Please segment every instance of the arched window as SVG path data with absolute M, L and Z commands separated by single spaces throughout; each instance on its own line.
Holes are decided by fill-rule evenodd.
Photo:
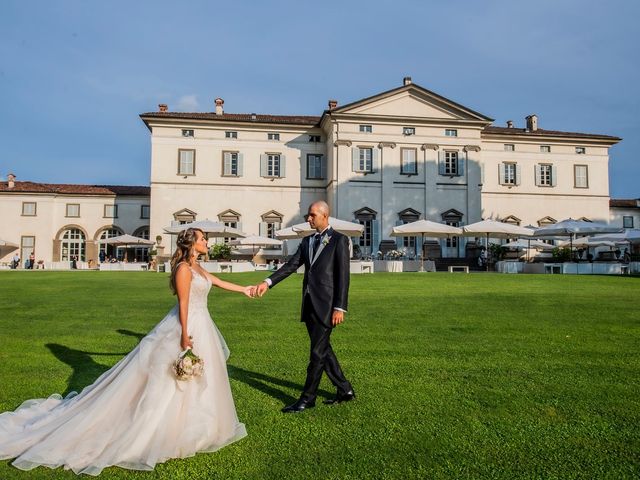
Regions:
M 120 228 L 116 227 L 110 227 L 103 230 L 100 235 L 98 242 L 98 253 L 100 261 L 103 261 L 109 257 L 114 257 L 119 259 L 117 260 L 122 260 L 124 253 L 124 249 L 120 249 L 115 246 L 104 243 L 104 241 L 110 238 L 118 236 L 124 233 Z
M 133 261 L 138 262 L 149 262 L 149 251 L 152 247 L 145 246 L 143 247 L 135 247 L 133 251 L 134 256 Z M 150 231 L 149 226 L 140 227 L 134 231 L 133 236 L 149 240 L 150 235 Z M 131 253 L 129 253 L 129 261 L 131 261 Z
M 80 261 L 85 261 L 85 235 L 79 228 L 71 228 L 63 231 L 61 246 L 61 261 L 69 261 L 75 258 Z

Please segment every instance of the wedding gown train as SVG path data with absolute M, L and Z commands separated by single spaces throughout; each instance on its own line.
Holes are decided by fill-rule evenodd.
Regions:
M 79 394 L 73 392 L 64 399 L 59 395 L 25 401 L 17 410 L 0 414 L 0 459 L 16 458 L 12 464 L 20 469 L 28 470 L 41 465 L 53 468 L 61 466 L 78 474 L 98 475 L 105 467 L 114 466 L 139 470 L 152 470 L 155 465 L 168 459 L 192 456 L 198 452 L 212 452 L 246 436 L 245 426 L 238 420 L 230 388 L 226 367 L 229 352 L 223 338 L 211 319 L 207 307 L 207 296 L 212 283 L 194 270 L 189 299 L 188 331 L 194 340 L 194 352 L 204 360 L 204 375 L 187 381 L 177 381 L 172 370 L 172 363 L 179 356 L 181 331 L 177 304 L 167 315 L 131 352 Z

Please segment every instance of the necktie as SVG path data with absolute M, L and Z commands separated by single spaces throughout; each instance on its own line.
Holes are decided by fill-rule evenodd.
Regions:
M 320 245 L 321 238 L 321 234 L 315 234 L 312 250 L 312 259 L 314 258 L 317 252 Z

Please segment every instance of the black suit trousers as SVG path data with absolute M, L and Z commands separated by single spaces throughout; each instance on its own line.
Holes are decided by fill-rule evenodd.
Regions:
M 307 371 L 307 375 L 301 399 L 308 401 L 314 401 L 317 395 L 317 391 L 323 372 L 326 372 L 328 377 L 337 389 L 338 395 L 344 394 L 352 390 L 351 384 L 345 377 L 330 344 L 330 336 L 333 329 L 324 325 L 320 320 L 311 305 L 311 301 L 305 301 L 305 306 L 303 312 L 303 319 L 306 326 L 310 339 L 310 357 Z

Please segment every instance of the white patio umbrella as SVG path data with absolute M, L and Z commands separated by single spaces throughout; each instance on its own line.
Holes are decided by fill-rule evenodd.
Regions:
M 441 223 L 425 220 L 416 221 L 393 227 L 392 231 L 390 235 L 394 237 L 413 237 L 421 236 L 421 250 L 424 243 L 424 237 L 447 238 L 454 236 L 462 235 L 463 232 L 461 228 L 455 227 Z M 421 258 L 420 271 L 424 272 L 424 257 L 422 254 Z
M 1 258 L 19 248 L 17 244 L 7 241 L 0 239 L 0 258 Z
M 116 246 L 121 246 L 125 247 L 125 260 L 129 259 L 126 249 L 128 247 L 149 247 L 155 244 L 154 241 L 134 236 L 127 234 L 117 236 L 105 239 L 103 243 Z
M 617 243 L 635 243 L 640 242 L 640 229 L 627 229 L 622 232 L 618 233 L 603 234 L 592 237 L 592 239 L 611 241 Z
M 303 233 L 294 230 L 293 227 L 288 227 L 283 229 L 275 231 L 275 236 L 279 239 L 283 240 L 304 238 L 304 237 L 312 235 L 314 231 L 303 232 Z
M 620 232 L 622 228 L 609 225 L 597 222 L 590 222 L 582 220 L 576 220 L 569 218 L 556 223 L 539 228 L 534 231 L 534 236 L 538 238 L 542 237 L 559 236 L 568 236 L 571 250 L 575 235 L 593 235 L 603 233 L 613 233 Z
M 255 247 L 258 247 L 258 251 L 262 247 L 280 247 L 283 242 L 277 239 L 256 235 L 251 235 L 246 237 L 233 240 L 229 242 L 230 245 L 239 246 L 251 246 L 252 248 L 253 255 L 254 257 L 256 252 Z
M 615 243 L 612 241 L 598 239 L 594 236 L 595 237 L 583 237 L 576 239 L 572 241 L 568 240 L 562 242 L 557 246 L 562 247 L 569 247 L 573 248 L 580 247 L 596 247 L 601 246 L 614 247 Z
M 552 250 L 555 246 L 537 240 L 527 239 L 518 239 L 509 242 L 500 246 L 511 249 L 516 249 L 520 250 L 533 248 L 539 250 Z
M 166 227 L 164 229 L 165 232 L 171 234 L 177 234 L 189 228 L 196 228 L 201 230 L 210 237 L 224 238 L 231 238 L 246 237 L 244 233 L 237 229 L 224 225 L 224 223 L 212 221 L 207 219 L 192 222 L 185 224 Z
M 334 217 L 329 217 L 329 225 L 335 230 L 349 237 L 360 237 L 362 234 L 364 229 L 364 225 L 357 223 L 341 220 Z M 294 232 L 301 234 L 298 238 L 301 238 L 315 233 L 315 229 L 313 229 L 307 221 L 303 223 L 297 224 L 290 227 Z
M 464 236 L 477 236 L 483 234 L 486 236 L 486 244 L 488 249 L 489 243 L 489 238 L 508 238 L 531 237 L 533 231 L 530 229 L 507 223 L 493 220 L 483 220 L 462 227 Z M 489 267 L 488 262 L 486 268 L 488 272 Z

